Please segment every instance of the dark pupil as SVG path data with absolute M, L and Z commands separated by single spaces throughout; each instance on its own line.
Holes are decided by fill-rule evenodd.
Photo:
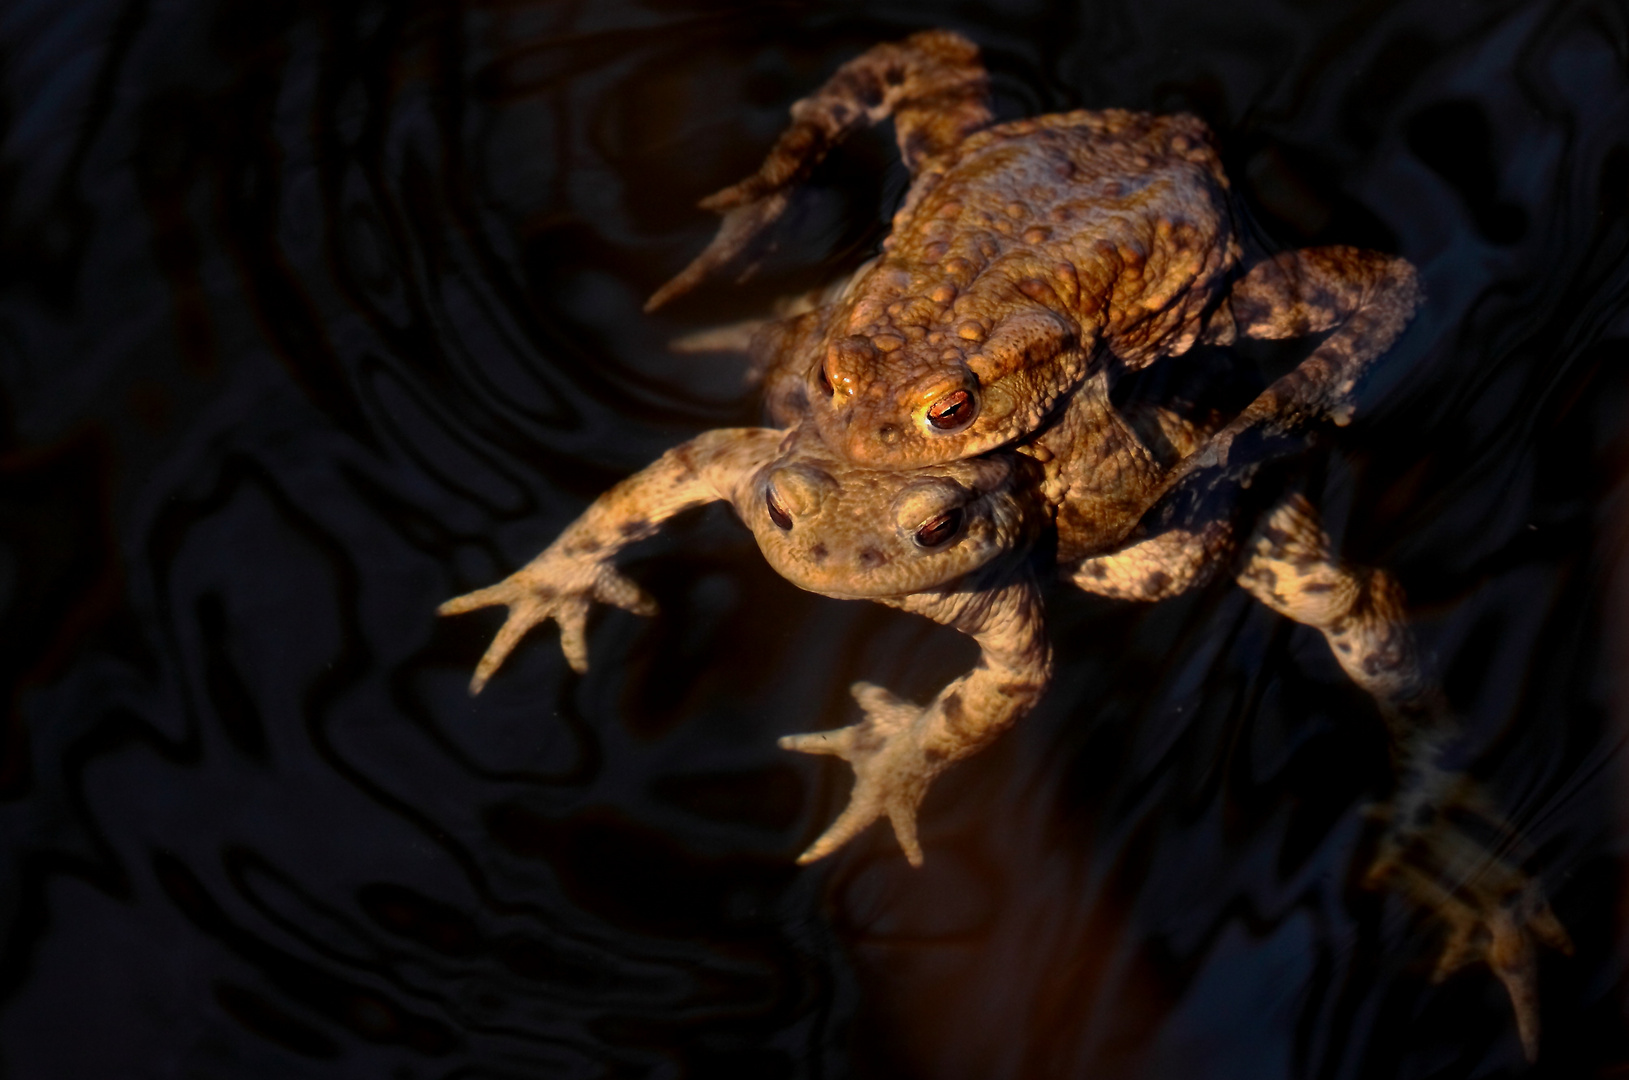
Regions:
M 928 419 L 933 426 L 943 429 L 955 428 L 964 423 L 971 413 L 972 397 L 966 390 L 958 390 L 937 401 L 928 410 Z
M 777 526 L 784 530 L 790 530 L 793 525 L 793 520 L 790 514 L 779 503 L 773 488 L 768 488 L 765 497 L 766 507 L 770 517 Z
M 963 508 L 955 508 L 930 520 L 918 529 L 915 536 L 916 544 L 928 548 L 941 546 L 955 536 L 961 525 L 963 518 Z
M 820 388 L 828 396 L 833 393 L 833 385 L 827 373 L 824 363 L 817 364 L 817 377 Z

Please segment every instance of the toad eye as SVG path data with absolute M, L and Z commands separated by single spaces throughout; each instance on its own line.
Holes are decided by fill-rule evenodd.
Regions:
M 915 541 L 920 547 L 933 548 L 942 546 L 950 540 L 959 532 L 965 514 L 961 507 L 957 507 L 935 517 L 920 526 L 915 533 Z
M 766 508 L 771 519 L 781 530 L 790 530 L 793 526 L 793 518 L 780 502 L 775 490 L 772 486 L 766 489 L 765 496 Z
M 939 430 L 950 431 L 963 427 L 972 420 L 976 410 L 976 402 L 972 394 L 964 389 L 958 389 L 937 400 L 928 409 L 926 415 L 930 424 Z
M 821 362 L 816 365 L 817 382 L 822 392 L 829 397 L 834 393 L 834 389 L 833 384 L 826 369 L 825 363 Z

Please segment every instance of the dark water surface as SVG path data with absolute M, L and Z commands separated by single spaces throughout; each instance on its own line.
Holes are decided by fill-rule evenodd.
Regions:
M 1311 632 L 1288 625 L 1225 584 L 1149 609 L 1051 591 L 1058 685 L 1018 730 L 939 780 L 922 815 L 928 867 L 913 873 L 881 829 L 810 870 L 791 861 L 846 800 L 847 769 L 775 749 L 777 735 L 851 722 L 850 681 L 866 677 L 922 699 L 969 663 L 967 642 L 912 616 L 801 594 L 768 572 L 747 533 L 721 509 L 690 517 L 622 560 L 664 605 L 656 622 L 609 610 L 594 623 L 590 675 L 572 676 L 545 630 L 472 703 L 463 688 L 498 616 L 435 620 L 436 603 L 516 568 L 610 484 L 701 429 L 757 421 L 738 360 L 667 352 L 669 337 L 744 316 L 867 257 L 904 182 L 885 129 L 834 156 L 776 265 L 745 290 L 716 283 L 651 319 L 638 306 L 712 234 L 694 201 L 755 167 L 795 99 L 868 44 L 942 23 L 984 46 L 1006 117 L 1087 105 L 1197 111 L 1217 129 L 1240 193 L 1276 244 L 1348 242 L 1400 252 L 1421 267 L 1431 300 L 1322 464 L 1326 509 L 1349 557 L 1397 572 L 1466 734 L 1466 756 L 1518 826 L 1578 950 L 1543 959 L 1544 1077 L 1627 1077 L 1622 678 L 1628 610 L 1629 13 L 1621 3 L 1276 2 L 928 3 L 338 3 L 13 0 L 0 8 L 0 660 L 7 689 L 0 759 L 0 1074 L 21 1078 L 1040 1077 L 1494 1077 L 1526 1072 L 1503 991 L 1482 967 L 1433 986 L 1434 928 L 1356 882 L 1373 837 L 1361 813 L 1389 780 L 1378 716 Z

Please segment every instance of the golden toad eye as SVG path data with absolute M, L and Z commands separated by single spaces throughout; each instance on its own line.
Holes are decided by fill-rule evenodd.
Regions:
M 976 403 L 972 394 L 964 389 L 958 389 L 941 398 L 929 407 L 926 414 L 929 423 L 937 429 L 947 431 L 959 429 L 972 420 L 976 410 Z
M 964 512 L 962 508 L 958 507 L 932 518 L 917 529 L 914 540 L 920 547 L 933 548 L 944 545 L 958 533 L 963 522 Z
M 790 530 L 793 525 L 793 520 L 790 514 L 781 504 L 773 487 L 768 487 L 765 493 L 765 502 L 768 513 L 773 522 L 780 528 L 784 530 Z

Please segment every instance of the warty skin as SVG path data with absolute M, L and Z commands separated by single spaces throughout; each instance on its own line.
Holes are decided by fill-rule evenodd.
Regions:
M 654 615 L 655 602 L 613 566 L 615 553 L 685 508 L 728 501 L 782 577 L 825 596 L 872 599 L 955 627 L 979 643 L 980 662 L 921 706 L 864 682 L 852 687 L 863 719 L 839 730 L 783 737 L 784 748 L 845 758 L 857 776 L 848 808 L 800 857 L 822 858 L 885 816 L 912 864 L 923 862 L 916 812 L 932 779 L 1024 716 L 1051 679 L 1041 582 L 1054 574 L 1088 591 L 1125 600 L 1158 601 L 1228 573 L 1265 606 L 1321 632 L 1344 671 L 1377 701 L 1401 780 L 1369 879 L 1436 913 L 1449 930 L 1438 973 L 1485 960 L 1506 986 L 1529 1058 L 1538 1049 L 1537 946 L 1571 947 L 1533 879 L 1455 824 L 1466 813 L 1498 822 L 1482 792 L 1440 764 L 1456 730 L 1449 709 L 1420 665 L 1395 580 L 1339 562 L 1311 504 L 1293 492 L 1254 508 L 1240 494 L 1325 427 L 1349 421 L 1362 375 L 1400 336 L 1421 299 L 1416 273 L 1402 258 L 1334 246 L 1262 256 L 1241 242 L 1209 130 L 1194 117 L 1082 111 L 994 125 L 976 46 L 945 30 L 871 48 L 792 108 L 793 121 L 756 174 L 703 202 L 724 217 L 713 244 L 650 299 L 652 310 L 752 256 L 816 162 L 850 131 L 891 118 L 913 183 L 880 255 L 843 284 L 794 302 L 783 316 L 707 338 L 744 347 L 760 370 L 773 427 L 707 431 L 608 491 L 538 557 L 503 581 L 446 602 L 443 615 L 503 604 L 509 614 L 471 679 L 478 692 L 529 629 L 553 618 L 572 668 L 587 670 L 586 619 L 594 601 Z M 1117 379 L 1205 342 L 1323 336 L 1307 358 L 1224 424 L 1155 406 L 1134 417 L 1112 404 Z

